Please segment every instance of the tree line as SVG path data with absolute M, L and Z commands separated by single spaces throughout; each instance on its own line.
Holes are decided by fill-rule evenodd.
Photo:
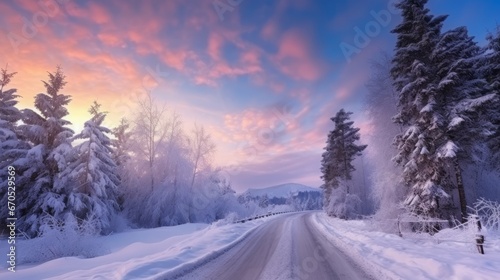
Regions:
M 203 126 L 197 125 L 189 133 L 184 130 L 180 116 L 174 112 L 169 116 L 165 107 L 160 106 L 151 96 L 138 101 L 138 107 L 130 120 L 122 119 L 117 127 L 109 128 L 102 125 L 108 113 L 95 101 L 88 109 L 90 116 L 81 132 L 75 133 L 69 126 L 67 105 L 71 102 L 71 96 L 63 93 L 67 78 L 59 66 L 55 72 L 49 73 L 48 80 L 43 82 L 46 91 L 35 96 L 34 109 L 17 109 L 19 95 L 16 89 L 5 89 L 16 75 L 2 68 L 0 75 L 0 197 L 3 205 L 7 205 L 8 167 L 15 167 L 16 206 L 17 230 L 26 237 L 40 236 L 46 227 L 52 228 L 67 225 L 85 225 L 97 234 L 107 234 L 116 230 L 120 224 L 129 223 L 138 227 L 152 227 L 181 224 L 188 222 L 210 222 L 224 217 L 230 212 L 237 212 L 244 217 L 244 207 L 238 203 L 234 191 L 220 173 L 221 169 L 214 166 L 212 160 L 215 147 L 210 135 Z M 0 209 L 0 223 L 4 224 L 8 215 L 7 206 Z
M 397 38 L 393 56 L 374 63 L 373 72 L 368 88 L 369 92 L 367 108 L 375 131 L 367 140 L 373 150 L 371 159 L 373 168 L 373 194 L 377 208 L 389 215 L 402 206 L 409 214 L 424 217 L 467 220 L 467 207 L 474 203 L 470 199 L 479 188 L 488 189 L 481 194 L 499 200 L 498 186 L 491 182 L 485 184 L 479 177 L 489 177 L 494 182 L 500 183 L 500 28 L 487 36 L 487 45 L 479 46 L 469 34 L 466 27 L 459 27 L 443 32 L 442 28 L 447 16 L 434 16 L 426 6 L 428 0 L 404 0 L 395 5 L 401 12 L 402 22 L 391 31 Z M 322 176 L 325 192 L 325 206 L 331 205 L 327 210 L 330 214 L 341 213 L 345 215 L 355 202 L 348 203 L 350 172 L 355 170 L 349 163 L 367 147 L 354 144 L 359 138 L 357 131 L 348 120 L 349 114 L 341 110 L 333 119 L 336 128 L 329 134 L 322 162 Z M 465 174 L 477 173 L 475 182 Z M 483 170 L 477 171 L 479 165 Z

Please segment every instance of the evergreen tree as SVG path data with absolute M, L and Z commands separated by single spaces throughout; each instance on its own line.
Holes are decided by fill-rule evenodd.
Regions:
M 440 36 L 442 25 L 447 16 L 442 16 L 434 17 L 428 14 L 429 10 L 425 6 L 428 0 L 403 0 L 395 6 L 402 11 L 403 22 L 390 32 L 397 34 L 396 48 L 391 71 L 395 88 L 398 93 L 400 111 L 396 118 L 396 122 L 404 126 L 408 126 L 414 123 L 418 116 L 422 107 L 426 105 L 422 91 L 428 87 L 431 78 L 429 77 L 432 73 L 431 59 L 429 54 L 433 51 Z
M 35 98 L 35 106 L 41 114 L 27 108 L 22 111 L 24 125 L 20 126 L 23 134 L 33 146 L 28 152 L 26 158 L 30 165 L 29 175 L 31 180 L 22 199 L 23 206 L 27 208 L 26 214 L 20 218 L 20 230 L 31 236 L 36 235 L 40 227 L 44 222 L 45 215 L 49 215 L 58 220 L 65 220 L 67 212 L 67 201 L 69 190 L 64 184 L 65 179 L 58 176 L 68 167 L 68 158 L 72 155 L 71 138 L 74 132 L 66 126 L 72 124 L 63 118 L 69 115 L 66 107 L 71 100 L 70 96 L 59 93 L 66 86 L 65 76 L 59 66 L 55 73 L 49 73 L 49 80 L 43 82 L 47 92 L 38 94 Z
M 12 186 L 16 192 L 17 196 L 17 201 L 13 201 L 17 204 L 16 214 L 22 214 L 25 210 L 25 206 L 20 199 L 25 191 L 25 187 L 30 178 L 24 172 L 30 168 L 29 162 L 25 160 L 27 152 L 30 147 L 28 143 L 22 140 L 22 136 L 18 128 L 17 123 L 22 117 L 20 110 L 16 107 L 17 103 L 17 89 L 12 89 L 4 90 L 16 73 L 8 73 L 6 69 L 1 69 L 0 74 L 0 201 L 2 205 L 6 205 L 0 211 L 0 225 L 3 225 L 8 217 L 8 207 L 9 173 L 9 165 L 15 169 L 16 176 L 12 176 L 15 178 L 15 186 Z
M 112 140 L 112 145 L 114 146 L 113 153 L 113 158 L 118 167 L 126 163 L 130 159 L 129 150 L 130 140 L 131 136 L 131 132 L 129 131 L 130 125 L 126 119 L 122 118 L 119 125 L 112 130 L 112 133 L 115 139 Z
M 398 153 L 394 159 L 397 164 L 403 166 L 403 180 L 406 186 L 410 188 L 405 203 L 414 213 L 435 216 L 441 215 L 439 204 L 441 199 L 448 199 L 450 195 L 444 190 L 450 187 L 443 179 L 444 170 L 441 165 L 436 164 L 434 155 L 437 148 L 434 138 L 438 135 L 444 133 L 443 128 L 440 122 L 442 118 L 436 110 L 436 104 L 439 98 L 436 93 L 435 82 L 436 67 L 433 63 L 431 54 L 435 49 L 441 35 L 441 28 L 446 16 L 436 17 L 429 15 L 429 11 L 425 6 L 428 0 L 403 0 L 395 6 L 401 10 L 403 21 L 392 32 L 398 35 L 391 73 L 398 96 L 399 113 L 394 117 L 395 122 L 403 127 L 404 131 L 395 138 Z
M 21 113 L 16 106 L 18 102 L 16 99 L 20 96 L 16 95 L 17 89 L 10 89 L 4 91 L 4 87 L 8 84 L 16 73 L 8 73 L 6 69 L 1 69 L 0 76 L 0 167 L 2 170 L 10 164 L 11 164 L 14 159 L 19 158 L 19 153 L 25 154 L 26 143 L 19 139 L 19 132 L 17 129 L 17 123 L 21 118 Z
M 349 121 L 351 112 L 346 112 L 342 108 L 331 120 L 335 123 L 335 128 L 329 133 L 325 150 L 322 156 L 321 168 L 323 183 L 323 187 L 325 195 L 325 202 L 324 204 L 327 208 L 330 203 L 332 191 L 348 181 L 352 179 L 352 173 L 355 169 L 352 163 L 356 156 L 360 156 L 362 151 L 368 146 L 364 145 L 358 145 L 354 143 L 360 139 L 359 128 L 353 128 L 353 121 Z M 346 193 L 349 194 L 349 187 L 346 183 Z
M 74 139 L 81 139 L 85 141 L 75 147 L 76 155 L 75 159 L 61 177 L 68 178 L 68 183 L 73 187 L 72 191 L 68 197 L 68 204 L 74 216 L 82 220 L 94 220 L 97 232 L 105 232 L 109 229 L 112 218 L 118 208 L 117 200 L 118 196 L 118 187 L 120 182 L 115 161 L 113 159 L 113 152 L 111 146 L 111 139 L 106 135 L 112 131 L 102 125 L 107 113 L 100 111 L 100 104 L 94 102 L 89 111 L 92 116 L 90 120 L 85 122 L 83 131 L 79 134 L 75 135 Z
M 492 93 L 500 94 L 500 26 L 497 26 L 496 33 L 491 33 L 487 35 L 488 44 L 486 48 L 486 53 L 483 57 L 482 64 L 482 72 L 490 85 Z M 497 109 L 500 108 L 500 99 L 497 99 L 495 105 L 491 106 L 491 110 L 489 112 L 489 117 L 493 124 L 492 130 L 489 139 L 489 147 L 492 153 L 491 161 L 493 166 L 500 170 L 500 111 Z
M 434 217 L 444 216 L 444 208 L 452 203 L 449 193 L 456 186 L 459 192 L 461 216 L 464 220 L 466 216 L 466 206 L 465 189 L 462 178 L 461 161 L 473 162 L 480 152 L 481 138 L 489 134 L 487 128 L 492 125 L 483 114 L 495 100 L 495 96 L 489 93 L 487 82 L 474 70 L 482 51 L 468 34 L 465 27 L 457 28 L 442 34 L 440 30 L 446 16 L 432 17 L 425 5 L 427 0 L 404 0 L 396 6 L 402 10 L 403 22 L 392 31 L 397 34 L 396 54 L 391 72 L 399 99 L 399 112 L 393 119 L 404 127 L 405 131 L 395 138 L 398 151 L 395 161 L 403 167 L 403 181 L 410 189 L 405 201 L 413 213 Z
M 119 125 L 112 130 L 114 138 L 112 141 L 113 148 L 113 159 L 117 166 L 117 173 L 120 178 L 120 193 L 118 197 L 117 201 L 121 210 L 123 210 L 125 201 L 125 191 L 124 191 L 131 182 L 132 181 L 130 171 L 129 173 L 130 164 L 129 160 L 131 159 L 130 151 L 131 139 L 130 125 L 126 119 L 122 118 Z
M 482 70 L 493 91 L 500 94 L 500 26 L 497 26 L 495 33 L 489 33 L 486 38 L 488 42 L 486 49 L 486 53 L 483 58 L 484 60 L 485 68 Z
M 490 134 L 489 129 L 492 125 L 488 117 L 484 114 L 493 103 L 495 95 L 490 93 L 490 89 L 486 81 L 476 70 L 475 65 L 481 52 L 481 50 L 469 35 L 465 27 L 459 27 L 443 34 L 432 55 L 437 72 L 437 79 L 435 88 L 436 98 L 429 106 L 433 106 L 436 129 L 430 130 L 436 147 L 436 156 L 435 163 L 443 165 L 442 169 L 451 169 L 455 179 L 459 194 L 461 214 L 464 220 L 467 215 L 467 205 L 460 163 L 475 163 L 481 155 L 482 143 L 485 143 L 486 137 Z

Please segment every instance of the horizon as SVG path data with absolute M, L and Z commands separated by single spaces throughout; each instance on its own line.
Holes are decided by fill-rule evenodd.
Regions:
M 321 190 L 320 186 L 318 186 L 318 187 L 301 184 L 300 183 L 286 182 L 287 183 L 282 183 L 275 185 L 263 187 L 250 187 L 247 189 L 240 192 L 236 192 L 236 194 L 241 194 L 251 190 L 260 190 L 267 189 L 284 186 L 287 185 L 300 185 L 305 187 L 312 188 L 316 189 Z

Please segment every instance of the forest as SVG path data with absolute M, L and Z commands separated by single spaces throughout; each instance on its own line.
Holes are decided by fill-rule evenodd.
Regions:
M 354 217 L 361 212 L 360 204 L 372 205 L 380 219 L 396 218 L 402 215 L 416 220 L 433 218 L 462 222 L 466 221 L 474 205 L 490 200 L 498 204 L 500 193 L 500 27 L 488 35 L 484 47 L 477 44 L 465 26 L 442 30 L 447 16 L 433 16 L 427 6 L 427 1 L 402 1 L 395 6 L 401 11 L 402 22 L 391 31 L 396 37 L 396 45 L 392 55 L 382 54 L 372 62 L 372 74 L 367 87 L 369 93 L 365 105 L 371 120 L 372 133 L 362 140 L 358 129 L 350 119 L 351 112 L 340 110 L 332 120 L 335 128 L 330 132 L 322 161 L 322 176 L 325 193 L 325 210 L 331 215 L 345 218 Z M 365 149 L 370 173 L 370 197 L 360 199 L 360 191 L 349 192 L 349 188 L 361 184 L 352 179 L 364 175 L 355 169 L 355 158 L 360 157 Z

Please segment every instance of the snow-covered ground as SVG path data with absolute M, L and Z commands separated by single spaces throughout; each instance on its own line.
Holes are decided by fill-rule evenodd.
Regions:
M 368 271 L 383 278 L 404 279 L 500 279 L 500 236 L 490 233 L 486 238 L 488 244 L 485 248 L 485 255 L 480 255 L 474 244 L 450 242 L 449 240 L 462 241 L 472 241 L 473 237 L 467 232 L 445 230 L 432 237 L 426 236 L 402 238 L 395 234 L 389 234 L 373 230 L 373 226 L 365 221 L 347 221 L 331 218 L 321 212 L 314 217 L 314 223 L 328 235 L 333 244 L 352 258 Z
M 35 280 L 50 279 L 155 279 L 173 270 L 186 268 L 205 259 L 211 259 L 225 249 L 237 243 L 248 232 L 257 226 L 274 217 L 270 217 L 240 224 L 226 224 L 222 221 L 211 225 L 203 224 L 187 224 L 171 227 L 164 227 L 152 229 L 131 230 L 122 233 L 96 238 L 96 242 L 105 246 L 109 254 L 93 258 L 64 257 L 40 264 L 23 265 L 17 266 L 15 273 L 6 271 L 6 267 L 3 263 L 0 272 L 0 279 L 31 279 Z M 7 252 L 7 242 L 0 242 L 0 252 Z
M 190 270 L 218 256 L 243 241 L 254 228 L 265 222 L 274 219 L 280 215 L 240 224 L 228 224 L 223 221 L 211 225 L 201 224 L 188 224 L 172 227 L 165 227 L 153 229 L 131 230 L 121 233 L 97 238 L 97 242 L 103 245 L 109 253 L 95 258 L 85 258 L 69 257 L 56 259 L 44 263 L 18 266 L 16 273 L 6 272 L 4 263 L 0 275 L 0 279 L 165 279 L 174 272 Z M 445 230 L 432 237 L 418 238 L 414 236 L 402 238 L 395 234 L 389 234 L 374 230 L 373 224 L 368 221 L 347 221 L 331 218 L 318 211 L 311 216 L 312 224 L 329 239 L 334 246 L 341 250 L 378 279 L 500 279 L 500 236 L 489 233 L 485 234 L 487 238 L 486 255 L 478 254 L 474 245 L 470 243 L 452 243 L 445 240 L 470 241 L 470 233 L 464 232 Z M 0 251 L 6 252 L 6 242 L 0 242 Z

